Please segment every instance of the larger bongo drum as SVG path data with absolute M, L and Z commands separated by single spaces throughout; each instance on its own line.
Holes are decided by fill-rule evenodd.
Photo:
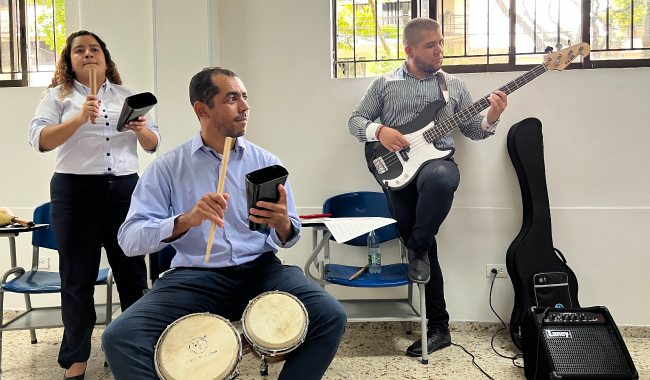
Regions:
M 306 308 L 296 297 L 288 293 L 279 291 L 273 291 L 261 294 L 249 302 L 242 317 L 242 324 L 244 336 L 251 346 L 253 350 L 262 360 L 262 372 L 265 372 L 266 362 L 278 362 L 284 360 L 286 354 L 296 349 L 306 338 L 309 320 Z
M 198 313 L 185 316 L 170 324 L 161 335 L 155 348 L 154 359 L 157 375 L 163 380 L 182 380 L 186 379 L 199 380 L 230 380 L 236 378 L 238 374 L 237 367 L 242 359 L 242 342 L 239 334 L 229 321 L 217 315 L 206 313 Z

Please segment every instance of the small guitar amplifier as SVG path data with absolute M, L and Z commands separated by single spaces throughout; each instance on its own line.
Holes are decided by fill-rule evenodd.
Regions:
M 527 380 L 566 379 L 588 379 L 609 380 L 638 379 L 639 377 L 625 344 L 607 308 L 603 307 L 575 308 L 568 309 L 531 307 L 527 311 L 521 324 L 525 375 Z

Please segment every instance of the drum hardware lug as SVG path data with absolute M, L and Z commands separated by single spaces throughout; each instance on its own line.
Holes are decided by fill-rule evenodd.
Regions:
M 266 356 L 267 355 L 262 354 L 261 356 L 260 373 L 261 376 L 268 376 L 268 365 L 265 360 Z

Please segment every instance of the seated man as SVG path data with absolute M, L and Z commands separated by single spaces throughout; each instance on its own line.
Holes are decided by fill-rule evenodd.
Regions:
M 310 317 L 306 340 L 297 349 L 289 353 L 279 379 L 320 379 L 334 357 L 345 329 L 346 314 L 339 302 L 317 285 L 306 278 L 299 267 L 283 265 L 275 255 L 278 246 L 288 248 L 296 244 L 300 236 L 301 226 L 297 217 L 290 186 L 279 186 L 280 198 L 278 203 L 257 203 L 266 210 L 246 209 L 245 174 L 280 162 L 276 157 L 242 138 L 245 132 L 248 114 L 247 93 L 242 81 L 232 71 L 220 68 L 206 68 L 194 76 L 190 83 L 190 101 L 200 121 L 201 130 L 195 137 L 158 158 L 147 168 L 135 189 L 127 218 L 119 231 L 118 242 L 128 256 L 142 255 L 158 251 L 170 243 L 178 251 L 172 262 L 173 269 L 156 281 L 153 289 L 110 324 L 104 332 L 102 341 L 108 363 L 116 380 L 158 379 L 154 366 L 154 347 L 165 328 L 179 318 L 192 313 L 207 312 L 234 319 L 240 318 L 249 300 L 264 292 L 278 290 L 295 295 L 305 306 Z M 236 138 L 229 158 L 223 195 L 215 192 L 221 169 L 225 137 Z M 208 263 L 205 257 L 211 223 L 218 225 Z M 248 229 L 249 210 L 251 222 L 269 224 L 266 228 L 253 232 Z M 170 206 L 175 216 L 167 217 Z

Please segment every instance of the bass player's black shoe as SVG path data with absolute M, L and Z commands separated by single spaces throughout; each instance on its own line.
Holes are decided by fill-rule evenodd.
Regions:
M 427 333 L 427 345 L 429 355 L 435 351 L 447 347 L 451 345 L 451 341 L 450 334 L 449 330 L 445 330 L 437 328 L 429 329 Z M 422 348 L 421 339 L 419 339 L 407 348 L 406 355 L 414 357 L 422 357 Z
M 409 249 L 408 254 L 409 267 L 408 276 L 411 281 L 415 283 L 421 284 L 425 284 L 429 282 L 430 276 L 430 264 L 427 251 L 421 251 Z

